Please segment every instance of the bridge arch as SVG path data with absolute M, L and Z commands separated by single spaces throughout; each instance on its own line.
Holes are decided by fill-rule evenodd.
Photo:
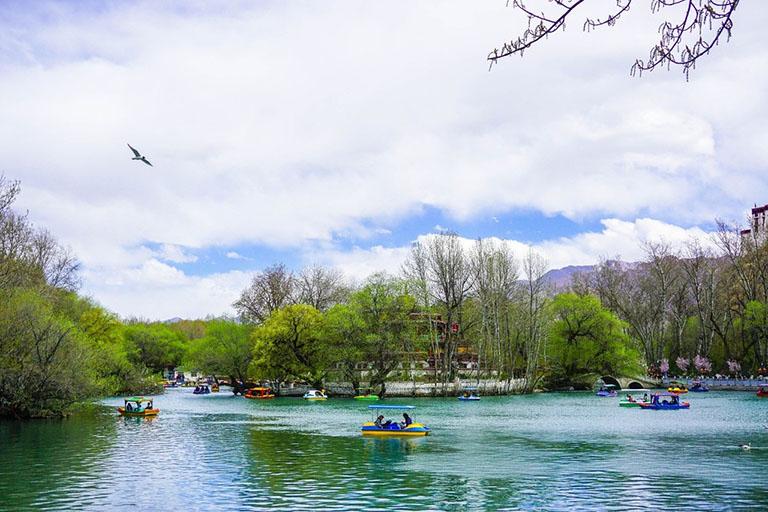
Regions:
M 628 389 L 644 389 L 645 387 L 639 382 L 635 381 L 631 381 L 627 386 Z
M 599 379 L 606 385 L 612 385 L 618 388 L 621 388 L 621 385 L 617 379 L 611 376 L 604 376 Z

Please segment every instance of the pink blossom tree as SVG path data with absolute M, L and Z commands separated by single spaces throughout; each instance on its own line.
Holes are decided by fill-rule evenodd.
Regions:
M 684 374 L 686 373 L 688 369 L 690 364 L 689 360 L 686 359 L 681 357 L 678 357 L 675 362 L 678 367 Z
M 693 362 L 694 366 L 699 374 L 707 373 L 711 371 L 711 362 L 706 358 L 699 355 L 695 355 Z

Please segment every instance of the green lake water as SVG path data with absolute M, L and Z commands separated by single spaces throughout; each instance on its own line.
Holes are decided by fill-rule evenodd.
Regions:
M 57 421 L 0 422 L 0 510 L 364 510 L 768 510 L 768 429 L 768 399 L 760 399 L 752 392 L 714 392 L 685 395 L 692 405 L 690 410 L 654 411 L 618 407 L 618 398 L 599 398 L 590 393 L 559 393 L 506 397 L 483 397 L 480 402 L 460 402 L 454 398 L 389 399 L 380 403 L 417 405 L 413 419 L 430 427 L 433 433 L 425 438 L 388 439 L 362 438 L 359 427 L 371 417 L 367 403 L 333 397 L 325 402 L 305 402 L 300 399 L 249 400 L 224 392 L 195 397 L 189 388 L 169 390 L 154 401 L 161 413 L 154 419 L 121 418 L 115 410 L 121 399 L 105 399 L 96 410 Z M 753 447 L 748 452 L 737 447 L 748 442 Z

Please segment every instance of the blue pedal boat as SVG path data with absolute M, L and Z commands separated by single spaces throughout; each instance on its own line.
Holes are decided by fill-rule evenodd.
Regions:
M 370 405 L 369 408 L 373 413 L 373 420 L 369 422 L 364 423 L 362 427 L 362 436 L 368 436 L 389 437 L 412 436 L 425 436 L 429 434 L 430 429 L 424 425 L 419 423 L 411 423 L 406 425 L 406 421 L 400 422 L 389 420 L 384 421 L 382 412 L 397 410 L 406 411 L 405 416 L 411 411 L 416 408 L 415 406 L 395 405 Z

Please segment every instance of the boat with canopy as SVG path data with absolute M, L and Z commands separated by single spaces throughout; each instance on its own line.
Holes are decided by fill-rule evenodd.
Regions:
M 245 398 L 252 399 L 270 399 L 275 398 L 275 394 L 270 387 L 259 386 L 248 389 L 243 395 Z
M 324 401 L 329 397 L 325 393 L 325 389 L 322 390 L 310 390 L 305 393 L 302 398 L 306 400 L 313 401 Z
M 600 386 L 600 387 L 596 393 L 596 396 L 605 397 L 612 397 L 617 396 L 617 391 L 614 389 L 616 386 L 612 384 L 605 384 Z
M 653 393 L 649 402 L 639 402 L 639 406 L 643 409 L 652 410 L 673 410 L 686 409 L 690 408 L 690 402 L 682 402 L 677 392 L 659 392 L 657 393 Z
M 477 392 L 479 388 L 475 387 L 463 387 L 460 395 L 457 400 L 464 401 L 479 401 L 480 398 Z
M 369 408 L 373 414 L 373 420 L 362 425 L 362 436 L 396 437 L 405 436 L 425 436 L 429 434 L 430 429 L 424 425 L 419 423 L 414 423 L 408 413 L 415 409 L 415 406 L 401 405 L 370 405 Z M 384 413 L 395 410 L 404 411 L 402 422 L 394 421 L 384 418 Z
M 117 408 L 119 413 L 123 416 L 132 417 L 148 417 L 155 416 L 159 413 L 159 409 L 153 407 L 153 398 L 137 397 L 131 397 L 127 398 L 124 398 L 124 406 Z
M 358 395 L 354 397 L 355 400 L 362 401 L 376 401 L 379 399 L 378 395 L 373 393 L 374 389 L 373 387 L 359 387 L 358 390 Z

